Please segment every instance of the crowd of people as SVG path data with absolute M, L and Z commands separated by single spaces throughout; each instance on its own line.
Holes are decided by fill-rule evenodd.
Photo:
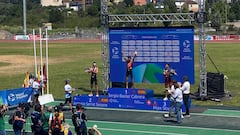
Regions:
M 170 112 L 170 114 L 173 109 L 174 108 L 177 115 L 177 122 L 180 123 L 181 123 L 181 118 L 183 118 L 181 106 L 182 106 L 182 101 L 185 107 L 186 111 L 187 112 L 183 115 L 186 117 L 190 117 L 189 109 L 190 89 L 190 83 L 187 76 L 184 76 L 183 79 L 183 84 L 179 83 L 181 82 L 176 82 L 176 80 L 172 81 L 173 76 L 177 75 L 176 71 L 172 68 L 171 67 L 169 63 L 166 63 L 163 72 L 164 79 L 165 97 L 164 96 L 163 100 L 168 100 L 170 96 L 171 103 Z M 131 87 L 132 89 L 134 85 L 133 72 L 133 67 L 134 59 L 136 58 L 137 54 L 137 53 L 135 50 L 133 57 L 130 56 L 124 57 L 122 52 L 122 56 L 126 63 L 126 88 L 129 88 L 128 81 L 129 76 L 131 79 L 132 87 Z
M 165 64 L 165 69 L 163 73 L 164 77 L 166 94 L 164 100 L 168 100 L 169 95 L 170 97 L 170 102 L 171 100 L 169 111 L 169 113 L 164 115 L 164 117 L 172 117 L 174 113 L 175 114 L 177 115 L 177 123 L 182 123 L 182 118 L 186 117 L 190 117 L 189 105 L 190 95 L 190 83 L 187 76 L 184 76 L 183 79 L 183 83 L 179 82 L 175 81 L 177 80 L 172 80 L 172 76 L 177 74 L 176 73 L 173 69 L 171 69 L 169 64 Z M 186 113 L 184 114 L 182 114 L 182 102 L 184 106 L 186 111 Z M 175 112 L 172 111 L 175 110 Z
M 30 104 L 24 103 L 19 103 L 15 112 L 10 115 L 9 118 L 8 123 L 11 125 L 15 135 L 23 135 L 27 132 L 25 132 L 26 126 L 26 122 L 31 123 L 31 129 L 34 134 L 35 135 L 75 135 L 73 134 L 82 135 L 102 135 L 98 128 L 96 126 L 92 126 L 92 127 L 88 129 L 86 124 L 87 120 L 87 116 L 84 111 L 84 107 L 80 104 L 76 104 L 76 109 L 72 111 L 72 123 L 74 127 L 74 132 L 70 127 L 70 123 L 65 122 L 65 118 L 64 114 L 69 112 L 63 112 L 63 104 L 58 105 L 53 107 L 51 106 L 46 107 L 43 105 L 38 104 L 34 105 L 33 110 L 32 112 L 30 108 Z M 9 108 L 5 105 L 1 105 L 0 112 L 0 135 L 6 135 L 4 118 L 5 114 L 8 109 Z M 27 121 L 30 119 L 32 121 Z
M 33 87 L 33 105 L 34 111 L 30 114 L 26 113 L 26 109 L 24 104 L 19 104 L 16 110 L 13 115 L 12 125 L 15 135 L 21 135 L 23 131 L 24 125 L 28 116 L 29 115 L 31 118 L 32 125 L 31 128 L 35 135 L 72 135 L 73 133 L 68 123 L 65 122 L 64 114 L 62 110 L 62 107 L 67 104 L 69 105 L 70 111 L 72 114 L 72 123 L 74 126 L 75 133 L 78 135 L 94 135 L 95 132 L 97 135 L 101 135 L 101 132 L 94 126 L 88 130 L 86 125 L 87 117 L 84 111 L 84 107 L 80 104 L 76 104 L 76 110 L 73 110 L 72 101 L 72 93 L 75 89 L 71 87 L 69 79 L 65 80 L 64 90 L 65 92 L 65 102 L 58 106 L 52 107 L 50 106 L 44 110 L 44 106 L 40 105 L 38 98 L 41 94 L 42 84 L 37 80 L 39 79 L 31 75 L 29 82 L 29 87 Z M 176 80 L 172 80 L 172 77 L 177 73 L 172 69 L 168 63 L 167 63 L 163 72 L 164 79 L 165 95 L 164 100 L 168 100 L 170 97 L 171 103 L 169 113 L 164 115 L 166 117 L 171 117 L 176 113 L 177 123 L 182 123 L 182 118 L 186 117 L 190 117 L 189 109 L 190 87 L 190 83 L 187 76 L 183 76 L 183 83 L 177 82 Z M 86 69 L 86 72 L 90 73 L 90 85 L 91 91 L 89 96 L 93 96 L 93 86 L 95 85 L 96 92 L 96 96 L 99 96 L 98 89 L 97 81 L 98 67 L 94 61 L 91 68 Z M 129 88 L 128 80 L 129 76 L 131 78 L 132 88 L 134 87 L 133 72 L 132 74 L 134 60 L 138 52 L 134 52 L 133 57 L 129 56 L 124 58 L 127 66 L 126 77 L 126 88 Z M 8 106 L 3 105 L 1 106 L 0 121 L 0 135 L 6 135 L 4 119 L 3 119 Z M 186 110 L 186 114 L 182 114 L 182 102 L 184 105 Z
M 163 116 L 167 117 L 172 116 L 173 109 L 174 111 L 175 109 L 175 114 L 177 114 L 177 123 L 182 123 L 182 118 L 186 117 L 190 117 L 189 109 L 190 89 L 190 83 L 187 76 L 184 76 L 183 79 L 183 84 L 180 82 L 175 81 L 177 80 L 172 80 L 173 76 L 177 75 L 176 71 L 171 67 L 169 63 L 166 63 L 163 72 L 164 83 L 165 93 L 165 98 L 164 96 L 163 100 L 168 100 L 170 96 L 171 103 L 169 111 L 169 114 Z M 130 76 L 132 85 L 131 88 L 135 87 L 134 86 L 133 67 L 134 59 L 136 58 L 137 54 L 137 53 L 135 50 L 133 57 L 130 56 L 124 57 L 122 52 L 122 56 L 126 63 L 126 88 L 129 88 L 129 83 L 128 79 Z M 186 110 L 186 114 L 182 114 L 182 103 L 183 103 Z

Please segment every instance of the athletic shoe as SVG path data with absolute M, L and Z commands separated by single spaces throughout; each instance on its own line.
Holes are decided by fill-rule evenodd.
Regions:
M 169 114 L 165 114 L 163 115 L 165 118 L 169 118 L 171 116 Z
M 96 96 L 97 97 L 99 97 L 98 93 Z
M 165 101 L 169 99 L 167 98 L 166 96 L 163 100 Z
M 186 118 L 189 118 L 191 116 L 189 115 L 185 115 Z
M 91 93 L 87 96 L 93 96 L 93 94 Z

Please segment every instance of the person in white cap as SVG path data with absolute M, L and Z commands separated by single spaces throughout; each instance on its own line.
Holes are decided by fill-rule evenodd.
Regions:
M 65 92 L 65 101 L 64 105 L 68 103 L 69 103 L 69 108 L 71 112 L 72 108 L 72 92 L 75 90 L 71 87 L 70 82 L 70 81 L 68 78 L 66 81 L 65 79 L 65 84 L 64 88 Z
M 97 133 L 97 135 L 102 135 L 102 133 L 98 130 L 97 125 L 92 125 L 94 126 L 90 129 L 88 129 L 88 135 L 95 135 L 93 134 Z

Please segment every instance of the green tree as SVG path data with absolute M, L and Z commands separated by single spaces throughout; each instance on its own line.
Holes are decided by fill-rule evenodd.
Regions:
M 215 31 L 220 31 L 221 26 L 223 21 L 221 20 L 223 20 L 221 15 L 218 11 L 216 14 L 215 12 L 212 16 L 212 18 L 213 18 L 215 19 L 211 19 L 211 26 L 217 30 Z
M 97 17 L 95 16 L 99 16 L 99 12 L 100 13 L 98 9 L 100 9 L 95 5 L 91 5 L 93 6 L 88 7 L 86 11 L 87 13 L 87 15 L 93 16 Z
M 168 9 L 166 11 L 169 13 L 176 13 L 177 11 L 177 7 L 175 3 L 177 1 L 173 0 L 165 0 L 163 1 L 164 9 L 166 8 L 164 7 L 168 7 Z M 166 13 L 165 11 L 164 13 Z
M 230 21 L 239 20 L 240 20 L 240 9 L 239 11 L 240 7 L 240 1 L 233 1 L 230 6 L 231 6 L 228 13 L 229 15 L 228 14 L 228 18 Z
M 181 11 L 183 13 L 188 13 L 189 12 L 189 8 L 187 4 L 183 4 Z
M 217 30 L 218 31 L 219 31 L 223 23 L 227 22 L 226 13 L 227 10 L 226 9 L 227 6 L 226 5 L 225 0 L 219 0 L 218 2 L 212 3 L 211 12 L 210 18 L 211 24 L 211 26 Z
M 61 11 L 57 8 L 52 8 L 49 13 L 49 22 L 54 23 L 63 23 L 64 21 L 64 17 Z
M 123 3 L 125 3 L 127 7 L 132 7 L 134 5 L 133 0 L 124 0 Z
M 170 9 L 169 6 L 165 5 L 164 7 L 164 11 L 162 12 L 166 13 L 170 13 Z M 166 27 L 167 27 L 173 22 L 169 21 L 165 21 L 164 23 L 163 21 L 163 25 Z M 169 18 L 163 18 L 167 20 Z

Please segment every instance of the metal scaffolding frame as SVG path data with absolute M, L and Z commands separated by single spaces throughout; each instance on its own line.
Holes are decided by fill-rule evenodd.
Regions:
M 164 14 L 125 14 L 113 15 L 109 15 L 108 22 L 111 23 L 131 22 L 134 23 L 139 22 L 143 23 L 141 22 L 188 22 L 190 23 L 194 21 L 194 13 L 166 13 Z
M 199 63 L 200 81 L 200 85 L 199 90 L 200 96 L 203 100 L 207 95 L 207 79 L 206 62 L 206 51 L 205 34 L 205 25 L 204 27 L 205 19 L 205 0 L 198 0 L 199 9 L 199 13 L 197 19 L 198 19 L 199 27 Z
M 106 92 L 110 85 L 109 76 L 109 58 L 108 37 L 108 31 L 109 25 L 116 23 L 144 23 L 153 22 L 151 23 L 160 22 L 188 22 L 190 23 L 195 21 L 196 17 L 194 13 L 176 13 L 154 14 L 117 14 L 113 15 L 113 14 L 109 15 L 108 10 L 108 0 L 101 0 L 101 23 L 103 32 L 102 43 L 102 49 L 103 71 L 102 75 L 103 79 L 103 90 Z M 203 22 L 199 22 L 199 54 L 200 59 L 199 63 L 200 67 L 200 95 L 203 99 L 207 94 L 206 67 L 206 54 L 205 35 L 204 20 Z M 205 10 L 205 4 L 204 0 L 199 0 L 199 11 L 198 15 L 204 15 L 203 13 Z

